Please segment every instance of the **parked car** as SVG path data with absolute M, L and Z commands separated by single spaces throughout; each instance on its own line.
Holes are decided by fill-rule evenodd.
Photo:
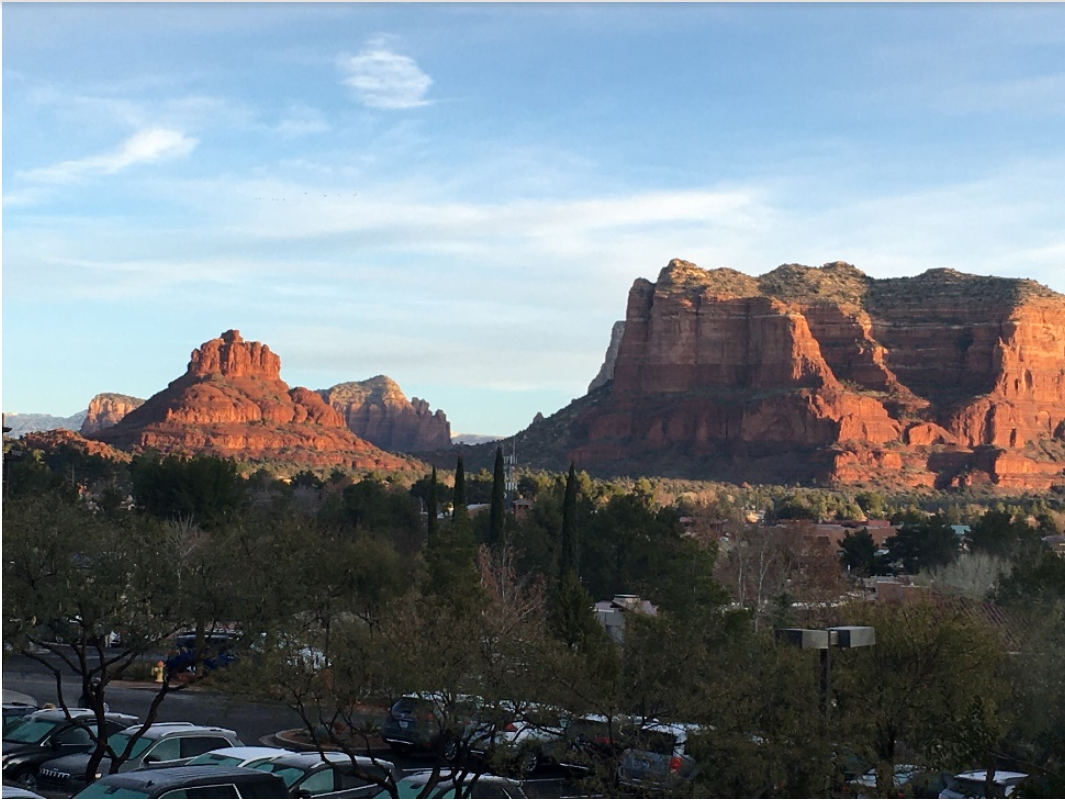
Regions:
M 208 671 L 226 667 L 237 658 L 235 651 L 239 644 L 241 637 L 239 633 L 226 629 L 215 629 L 204 633 L 205 656 L 202 665 Z M 173 675 L 193 668 L 197 662 L 196 635 L 195 631 L 185 631 L 176 635 L 174 639 L 175 652 L 168 656 L 164 663 L 167 675 Z
M 292 755 L 294 751 L 281 748 L 250 746 L 239 746 L 222 748 L 205 753 L 188 762 L 188 766 L 217 766 L 253 768 L 259 764 L 272 760 L 285 755 Z
M 43 796 L 22 787 L 3 785 L 0 791 L 0 799 L 5 800 L 44 800 Z
M 949 779 L 947 787 L 939 793 L 939 798 L 947 798 L 953 800 L 964 798 L 986 798 L 985 790 L 987 775 L 987 770 L 975 770 L 957 774 Z M 992 782 L 996 788 L 995 795 L 1001 797 L 1008 797 L 1012 795 L 1018 786 L 1023 781 L 1029 776 L 1025 773 L 995 770 Z
M 588 772 L 600 765 L 607 765 L 612 772 L 634 728 L 633 720 L 623 717 L 608 717 L 596 714 L 566 715 L 561 719 L 562 727 L 560 735 L 545 740 L 542 745 L 541 754 L 542 758 L 570 770 Z
M 923 767 L 909 764 L 896 764 L 894 768 L 893 788 L 898 795 L 905 793 L 910 796 L 921 797 L 937 797 L 947 784 L 950 776 L 941 772 L 930 771 Z M 876 784 L 876 769 L 872 768 L 863 774 L 849 781 L 845 788 L 845 795 L 858 798 L 875 796 Z
M 690 738 L 705 730 L 704 726 L 695 724 L 651 722 L 631 732 L 626 749 L 622 752 L 617 771 L 618 780 L 621 785 L 654 789 L 672 789 L 693 779 L 700 769 L 686 748 Z
M 407 775 L 396 784 L 396 798 L 417 798 L 427 796 L 431 798 L 470 798 L 477 800 L 482 798 L 486 800 L 500 798 L 526 798 L 527 796 L 520 782 L 510 778 L 485 773 L 480 775 L 470 774 L 462 783 L 461 791 L 456 789 L 456 781 L 450 774 L 443 773 L 427 795 L 423 794 L 427 783 L 431 780 L 432 770 L 425 770 Z M 387 791 L 383 790 L 371 797 L 386 798 L 393 796 Z
M 81 790 L 75 797 L 80 798 L 212 798 L 285 798 L 285 786 L 279 778 L 253 769 L 229 767 L 190 766 L 186 765 L 107 775 Z
M 371 775 L 381 779 L 399 780 L 399 775 L 391 762 L 364 756 L 350 756 L 344 753 L 334 752 L 326 753 L 324 757 L 315 751 L 281 756 L 255 765 L 254 769 L 275 775 L 282 779 L 287 789 L 289 797 L 337 797 L 348 796 L 351 791 L 374 785 L 374 781 L 368 779 L 363 775 Z
M 232 730 L 183 722 L 155 723 L 133 741 L 130 757 L 119 766 L 118 772 L 123 773 L 144 767 L 164 767 L 184 765 L 195 757 L 216 749 L 243 744 Z M 86 781 L 86 773 L 91 754 L 77 754 L 54 759 L 43 764 L 38 771 L 38 786 L 48 794 L 74 794 L 90 783 L 110 773 L 111 759 L 104 757 L 91 780 Z M 140 726 L 132 726 L 108 738 L 108 744 L 112 751 L 121 756 L 140 730 Z
M 565 714 L 557 709 L 537 704 L 522 704 L 504 702 L 496 705 L 483 707 L 476 712 L 466 726 L 463 736 L 469 755 L 503 767 L 512 768 L 522 775 L 532 773 L 547 757 L 544 751 L 562 739 L 565 727 Z
M 477 712 L 481 702 L 476 698 L 461 696 L 452 701 L 443 694 L 433 693 L 407 695 L 399 698 L 391 707 L 381 729 L 381 737 L 393 751 L 398 753 L 439 751 L 449 763 L 460 755 L 460 740 L 467 725 Z
M 3 779 L 32 790 L 36 788 L 38 768 L 44 763 L 61 756 L 94 751 L 97 738 L 98 725 L 95 712 L 89 709 L 73 708 L 65 712 L 61 709 L 38 710 L 22 717 L 4 731 L 2 765 Z M 127 714 L 107 713 L 104 720 L 103 736 L 108 737 L 137 722 L 137 718 Z
M 38 710 L 38 706 L 27 703 L 19 702 L 3 702 L 3 730 L 6 732 L 10 724 L 17 722 L 23 717 Z

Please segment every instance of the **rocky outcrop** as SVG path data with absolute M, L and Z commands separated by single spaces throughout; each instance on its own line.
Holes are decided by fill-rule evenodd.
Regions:
M 84 436 L 115 425 L 131 411 L 137 408 L 145 402 L 143 399 L 116 393 L 103 393 L 95 396 L 90 402 L 85 418 L 80 427 L 80 433 Z
M 596 376 L 589 385 L 588 390 L 589 394 L 613 379 L 615 366 L 618 352 L 625 328 L 625 321 L 617 321 L 612 328 L 610 341 L 604 358 L 604 362 Z
M 427 401 L 414 397 L 409 401 L 398 385 L 389 377 L 380 375 L 365 381 L 344 383 L 318 392 L 322 399 L 341 414 L 348 428 L 358 436 L 385 450 L 411 453 L 429 451 L 451 447 L 450 424 L 442 410 L 432 412 Z
M 116 425 L 91 433 L 90 438 L 133 452 L 151 448 L 162 452 L 205 453 L 248 461 L 316 467 L 333 466 L 355 469 L 409 469 L 412 462 L 382 451 L 348 431 L 342 416 L 315 392 L 304 388 L 291 389 L 280 379 L 280 358 L 260 342 L 245 342 L 237 330 L 231 330 L 193 350 L 186 373 L 126 415 Z
M 130 462 L 130 455 L 111 446 L 101 442 L 89 440 L 79 434 L 67 429 L 53 429 L 45 431 L 34 431 L 26 433 L 21 440 L 21 448 L 28 450 L 40 450 L 46 452 L 52 452 L 66 447 L 86 455 L 97 456 L 111 460 L 123 462 Z
M 532 425 L 522 436 L 532 451 L 540 432 L 567 446 L 563 457 L 599 473 L 648 473 L 756 482 L 887 483 L 908 486 L 964 486 L 980 484 L 1038 489 L 1065 483 L 1065 461 L 1044 444 L 1065 439 L 1065 298 L 1034 282 L 932 270 L 913 278 L 875 280 L 842 261 L 815 268 L 788 264 L 756 279 L 733 270 L 706 270 L 676 259 L 662 270 L 655 283 L 639 278 L 630 291 L 625 324 L 610 384 L 603 383 L 581 412 L 555 415 L 566 420 L 564 438 L 551 420 Z

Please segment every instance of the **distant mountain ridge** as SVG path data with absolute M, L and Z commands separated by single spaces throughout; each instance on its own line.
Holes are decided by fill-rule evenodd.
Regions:
M 87 415 L 88 411 L 81 411 L 68 417 L 62 417 L 41 413 L 4 412 L 4 425 L 11 429 L 8 435 L 14 437 L 20 437 L 27 433 L 60 429 L 79 430 Z

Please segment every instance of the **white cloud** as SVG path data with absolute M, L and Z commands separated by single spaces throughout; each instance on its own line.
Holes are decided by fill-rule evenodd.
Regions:
M 391 51 L 381 37 L 369 40 L 356 56 L 342 56 L 338 59 L 339 67 L 346 74 L 342 82 L 353 90 L 358 100 L 370 108 L 395 109 L 405 109 L 427 105 L 430 101 L 424 98 L 432 82 L 431 77 L 420 69 L 414 59 Z
M 51 166 L 27 171 L 20 174 L 22 178 L 33 181 L 51 183 L 71 183 L 89 177 L 114 174 L 137 164 L 151 163 L 187 155 L 197 146 L 198 140 L 174 129 L 152 128 L 135 133 L 112 152 L 59 163 Z

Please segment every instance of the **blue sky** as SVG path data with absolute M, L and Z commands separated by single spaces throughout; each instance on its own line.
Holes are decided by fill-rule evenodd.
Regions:
M 316 389 L 384 373 L 449 416 L 454 432 L 510 434 L 583 394 L 596 372 L 634 279 L 654 276 L 673 257 L 758 275 L 784 263 L 848 261 L 874 277 L 913 275 L 935 267 L 1034 279 L 1065 293 L 1065 5 L 545 4 L 3 4 L 3 409 L 71 415 L 104 390 L 148 397 L 184 372 L 192 348 L 232 327 L 279 353 L 286 382 Z

